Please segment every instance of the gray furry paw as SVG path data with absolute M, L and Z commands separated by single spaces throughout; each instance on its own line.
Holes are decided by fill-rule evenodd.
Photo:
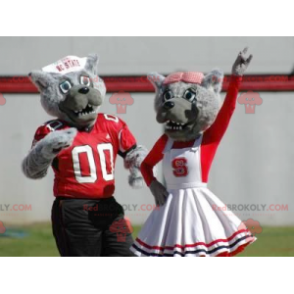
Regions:
M 142 188 L 145 184 L 144 185 L 144 180 L 139 169 L 140 168 L 133 167 L 131 169 L 130 167 L 129 183 L 129 184 L 132 188 L 137 189 Z
M 245 47 L 243 51 L 240 52 L 236 60 L 233 65 L 232 70 L 232 75 L 239 76 L 243 76 L 245 72 L 253 57 L 252 53 L 247 59 L 245 55 L 246 55 L 248 48 L 249 47 Z
M 58 131 L 55 131 L 47 135 L 43 140 L 39 142 L 42 147 L 41 151 L 43 156 L 46 158 L 53 158 L 62 150 L 71 146 L 74 139 L 77 133 L 77 129 L 75 128 L 71 128 L 67 129 Z
M 145 185 L 144 182 L 142 175 L 140 171 L 140 167 L 142 162 L 148 154 L 148 150 L 143 146 L 137 146 L 137 147 L 129 152 L 126 156 L 124 160 L 124 162 L 125 168 L 129 169 L 130 173 L 129 178 L 129 185 L 133 188 L 137 189 L 141 188 Z
M 165 187 L 159 182 L 157 180 L 153 180 L 149 187 L 151 192 L 153 195 L 155 199 L 156 204 L 157 206 L 161 206 L 164 205 L 169 194 Z
M 140 189 L 140 188 L 144 187 L 144 181 L 143 177 L 139 177 L 135 178 L 131 175 L 129 175 L 129 184 L 132 188 L 136 189 Z
M 126 156 L 124 161 L 125 167 L 125 168 L 129 168 L 128 169 L 133 167 L 140 168 L 140 166 L 143 160 L 144 160 L 148 153 L 148 150 L 143 146 L 139 145 L 134 149 L 129 152 Z

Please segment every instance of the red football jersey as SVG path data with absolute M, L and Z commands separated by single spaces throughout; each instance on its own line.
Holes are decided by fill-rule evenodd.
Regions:
M 117 117 L 100 113 L 97 118 L 96 122 L 92 129 L 88 131 L 78 131 L 72 145 L 68 148 L 63 150 L 57 155 L 52 164 L 55 175 L 54 186 L 54 195 L 77 198 L 88 198 L 92 199 L 99 198 L 106 198 L 113 195 L 115 188 L 114 174 L 116 157 L 118 153 L 123 156 L 128 151 L 136 146 L 136 140 L 125 123 Z M 66 122 L 59 120 L 51 120 L 36 130 L 33 146 L 38 141 L 42 139 L 49 133 L 53 131 L 71 128 Z

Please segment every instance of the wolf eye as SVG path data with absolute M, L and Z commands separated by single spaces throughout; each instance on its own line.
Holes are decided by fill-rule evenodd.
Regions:
M 184 98 L 189 101 L 192 102 L 196 97 L 196 93 L 193 89 L 189 89 L 185 91 L 183 97 Z
M 172 93 L 169 89 L 168 91 L 164 92 L 163 96 L 165 100 L 168 100 L 172 98 L 173 96 L 172 97 Z
M 80 78 L 80 82 L 81 84 L 86 86 L 90 86 L 91 82 L 90 83 L 90 78 L 86 76 L 81 76 Z
M 71 85 L 69 81 L 62 81 L 64 82 L 60 83 L 59 88 L 60 86 L 61 91 L 65 94 L 70 90 L 72 86 Z

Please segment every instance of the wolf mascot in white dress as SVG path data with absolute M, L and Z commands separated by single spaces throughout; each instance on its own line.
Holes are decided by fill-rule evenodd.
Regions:
M 157 114 L 157 121 L 165 125 L 165 133 L 157 142 L 141 165 L 141 170 L 146 182 L 155 198 L 157 204 L 160 208 L 152 212 L 131 248 L 134 253 L 139 256 L 231 256 L 240 252 L 249 244 L 256 240 L 251 233 L 233 213 L 216 209 L 225 205 L 207 188 L 208 174 L 218 146 L 228 126 L 235 107 L 239 87 L 242 77 L 253 56 L 245 57 L 247 47 L 238 56 L 233 66 L 231 80 L 225 100 L 220 110 L 220 100 L 219 96 L 223 78 L 223 74 L 215 70 L 205 76 L 199 72 L 180 72 L 174 73 L 165 78 L 158 74 L 148 75 L 156 90 L 155 107 Z M 152 172 L 152 168 L 163 159 L 163 172 L 167 188 L 157 181 Z

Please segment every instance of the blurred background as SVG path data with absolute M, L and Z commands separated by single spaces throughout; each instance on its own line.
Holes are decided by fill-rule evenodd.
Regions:
M 80 38 L 76 37 L 38 38 L 17 37 L 9 38 L 1 37 L 0 42 L 0 78 L 26 76 L 32 69 L 39 69 L 67 55 L 75 55 L 82 57 L 93 52 L 98 53 L 100 57 L 99 76 L 146 76 L 147 72 L 156 71 L 165 75 L 178 70 L 207 72 L 216 67 L 222 69 L 228 76 L 238 52 L 247 46 L 254 57 L 246 74 L 258 76 L 245 84 L 250 86 L 262 82 L 259 75 L 270 75 L 277 78 L 267 79 L 267 91 L 256 89 L 264 103 L 255 107 L 255 113 L 245 113 L 245 105 L 237 104 L 236 110 L 228 130 L 218 150 L 210 173 L 209 188 L 244 221 L 251 219 L 257 221 L 264 230 L 260 235 L 260 242 L 248 249 L 250 255 L 264 255 L 264 244 L 272 244 L 266 255 L 294 255 L 294 218 L 293 175 L 294 149 L 292 145 L 294 141 L 292 119 L 294 108 L 293 88 L 289 87 L 294 66 L 294 38 L 290 37 L 157 37 L 102 37 Z M 0 220 L 7 229 L 5 234 L 0 235 L 0 255 L 57 255 L 50 227 L 50 216 L 53 197 L 53 174 L 51 170 L 45 179 L 35 181 L 25 178 L 21 171 L 20 164 L 30 147 L 36 129 L 50 118 L 41 107 L 38 94 L 18 93 L 2 93 L 6 103 L 0 107 Z M 118 116 L 125 120 L 139 143 L 150 149 L 162 133 L 162 127 L 156 123 L 153 107 L 154 93 L 132 92 L 133 104 L 127 106 L 125 114 L 118 114 L 116 106 L 109 103 L 112 92 L 106 96 L 101 112 Z M 137 231 L 151 212 L 154 205 L 153 197 L 146 187 L 140 190 L 133 190 L 128 186 L 127 179 L 128 173 L 123 167 L 122 160 L 118 157 L 116 165 L 116 188 L 115 197 L 124 206 L 126 214 Z M 35 241 L 30 238 L 41 235 L 45 238 L 45 242 Z M 157 175 L 161 178 L 161 167 Z M 46 252 L 46 246 L 53 248 Z

